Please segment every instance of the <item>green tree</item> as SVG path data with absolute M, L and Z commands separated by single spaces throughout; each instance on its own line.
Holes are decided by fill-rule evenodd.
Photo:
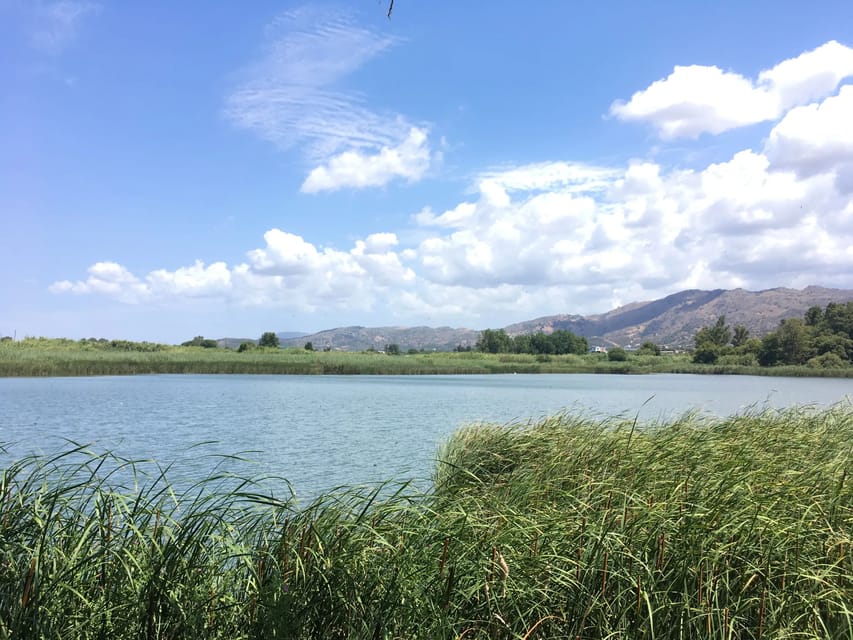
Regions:
M 740 324 L 735 326 L 733 335 L 732 340 L 732 346 L 736 348 L 740 347 L 746 344 L 749 339 L 749 331 L 746 326 Z
M 570 331 L 564 330 L 556 330 L 549 334 L 542 332 L 531 334 L 522 334 L 510 339 L 510 350 L 514 353 L 521 353 L 541 355 L 585 354 L 588 350 L 588 343 L 586 338 L 576 335 Z
M 740 353 L 747 354 L 752 354 L 757 357 L 762 345 L 762 339 L 755 337 L 751 337 L 742 345 L 738 349 Z
M 725 315 L 720 315 L 713 326 L 709 327 L 704 327 L 697 331 L 695 338 L 695 344 L 698 349 L 700 345 L 707 343 L 719 347 L 724 347 L 729 344 L 732 338 L 731 330 L 726 323 L 726 319 Z
M 840 333 L 835 334 L 827 333 L 816 336 L 812 342 L 812 350 L 818 355 L 822 355 L 828 353 L 833 353 L 845 360 L 853 360 L 853 341 L 845 335 Z
M 661 352 L 660 347 L 653 342 L 649 341 L 645 341 L 636 352 L 639 355 L 647 355 L 660 356 Z
M 704 364 L 713 364 L 717 361 L 721 354 L 721 349 L 715 345 L 709 342 L 704 342 L 694 350 L 692 361 L 695 363 Z
M 533 353 L 532 338 L 531 334 L 521 334 L 512 339 L 512 351 L 515 353 Z
M 387 354 L 396 356 L 401 354 L 400 345 L 393 343 L 385 345 L 385 351 Z
M 818 326 L 823 319 L 823 309 L 819 306 L 811 306 L 806 312 L 804 318 L 806 325 L 811 326 Z
M 806 364 L 811 368 L 828 369 L 838 369 L 847 367 L 850 363 L 848 361 L 840 357 L 835 353 L 829 352 L 809 359 Z
M 541 332 L 531 335 L 530 344 L 533 354 L 551 354 L 555 353 L 554 343 L 549 336 Z
M 778 331 L 782 362 L 789 365 L 803 364 L 808 360 L 809 356 L 808 334 L 803 320 L 796 318 L 783 320 Z
M 777 332 L 773 332 L 764 336 L 761 341 L 761 346 L 757 355 L 758 361 L 761 366 L 774 366 L 780 363 L 782 359 L 780 340 Z
M 828 329 L 835 333 L 842 333 L 853 339 L 853 302 L 848 302 L 844 304 L 838 303 L 829 303 L 826 308 L 824 315 L 824 319 Z
M 311 341 L 307 341 L 304 346 L 305 351 L 314 351 L 314 347 L 312 342 Z
M 190 346 L 206 348 L 216 348 L 218 345 L 216 340 L 206 339 L 202 336 L 195 336 L 192 340 L 181 343 L 181 346 Z
M 783 320 L 777 330 L 763 337 L 758 354 L 759 363 L 763 366 L 807 364 L 811 367 L 826 367 L 835 368 L 839 360 L 848 363 L 853 362 L 853 302 L 841 303 L 828 303 L 824 311 L 818 306 L 811 306 L 804 314 L 803 318 L 790 318 Z
M 511 352 L 512 340 L 503 328 L 498 330 L 485 329 L 481 334 L 476 344 L 476 349 L 483 352 L 490 353 L 506 353 Z
M 245 341 L 240 344 L 237 351 L 240 353 L 246 352 L 255 349 L 255 344 L 251 342 Z
M 585 337 L 579 336 L 568 330 L 555 330 L 550 337 L 551 341 L 554 345 L 554 353 L 558 355 L 571 354 L 576 354 L 580 355 L 584 354 L 588 351 L 589 347 L 588 343 Z
M 273 332 L 264 332 L 261 337 L 258 344 L 259 347 L 268 347 L 277 348 L 281 345 L 278 336 Z
M 704 327 L 698 330 L 695 336 L 695 349 L 692 362 L 706 364 L 711 364 L 717 361 L 720 356 L 727 353 L 727 346 L 732 338 L 732 331 L 726 323 L 725 315 L 720 315 L 714 325 L 709 327 Z
M 808 334 L 804 321 L 796 318 L 781 320 L 780 326 L 778 330 L 764 336 L 758 355 L 758 361 L 763 366 L 790 365 L 804 364 L 810 357 Z

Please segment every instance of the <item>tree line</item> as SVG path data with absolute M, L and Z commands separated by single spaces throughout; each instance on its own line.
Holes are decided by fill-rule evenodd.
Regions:
M 714 325 L 699 329 L 695 335 L 693 362 L 711 364 L 735 364 L 768 366 L 791 365 L 805 365 L 815 368 L 839 368 L 853 365 L 853 302 L 841 303 L 832 302 L 825 307 L 811 306 L 801 318 L 782 319 L 778 328 L 760 338 L 750 336 L 746 326 L 740 325 L 731 328 L 726 322 L 725 315 L 720 316 Z
M 0 342 L 13 344 L 20 347 L 43 348 L 47 349 L 56 348 L 78 348 L 95 351 L 155 352 L 170 350 L 172 345 L 143 341 L 121 340 L 89 337 L 77 340 L 66 338 L 54 338 L 27 336 L 16 342 L 10 336 L 2 336 Z
M 585 354 L 589 348 L 586 338 L 577 335 L 570 331 L 564 330 L 556 330 L 549 334 L 539 333 L 511 336 L 503 329 L 485 329 L 481 334 L 475 345 L 476 350 L 487 353 L 521 353 L 539 355 Z

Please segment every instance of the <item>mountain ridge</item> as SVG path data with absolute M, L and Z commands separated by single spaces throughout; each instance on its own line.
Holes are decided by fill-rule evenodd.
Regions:
M 561 330 L 569 330 L 588 339 L 591 344 L 635 346 L 647 340 L 673 348 L 691 347 L 696 330 L 711 324 L 722 314 L 730 325 L 744 324 L 753 336 L 761 336 L 775 329 L 783 318 L 801 317 L 809 307 L 853 301 L 853 290 L 827 288 L 811 285 L 800 290 L 781 287 L 757 291 L 716 289 L 712 290 L 691 289 L 677 292 L 655 300 L 629 303 L 607 312 L 585 316 L 578 314 L 557 314 L 511 324 L 503 327 L 510 335 Z M 353 351 L 371 348 L 382 350 L 388 344 L 397 344 L 404 351 L 409 349 L 445 351 L 475 345 L 481 331 L 467 328 L 386 326 L 380 327 L 349 326 L 330 329 L 281 340 L 282 346 L 299 347 L 310 341 L 315 349 L 329 349 Z

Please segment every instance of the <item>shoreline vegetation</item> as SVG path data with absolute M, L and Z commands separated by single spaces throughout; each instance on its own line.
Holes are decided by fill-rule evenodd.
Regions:
M 318 351 L 294 348 L 256 347 L 242 352 L 230 349 L 164 345 L 155 343 L 120 341 L 76 341 L 64 339 L 28 338 L 23 340 L 0 342 L 0 377 L 40 377 L 163 374 L 412 375 L 457 374 L 568 373 L 602 373 L 625 374 L 674 373 L 830 377 L 853 377 L 853 365 L 817 368 L 806 365 L 774 366 L 743 365 L 732 362 L 707 364 L 694 362 L 689 353 L 674 354 L 622 353 L 617 361 L 604 353 L 572 354 L 485 353 L 478 351 L 405 353 Z
M 804 408 L 746 413 L 721 419 L 688 414 L 665 423 L 637 424 L 626 418 L 597 420 L 565 413 L 536 422 L 463 427 L 439 448 L 432 489 L 419 492 L 406 484 L 334 491 L 303 507 L 267 494 L 262 484 L 217 470 L 188 489 L 175 488 L 157 465 L 74 448 L 54 456 L 23 458 L 0 471 L 0 638 L 442 638 L 843 638 L 853 638 L 853 407 L 843 404 L 826 410 Z

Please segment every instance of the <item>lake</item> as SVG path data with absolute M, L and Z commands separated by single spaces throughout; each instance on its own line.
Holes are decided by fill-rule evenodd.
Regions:
M 1 465 L 28 452 L 55 452 L 68 448 L 67 441 L 90 444 L 95 451 L 111 450 L 124 457 L 154 459 L 163 464 L 175 463 L 169 477 L 177 481 L 203 477 L 226 455 L 241 453 L 254 462 L 237 465 L 251 475 L 271 474 L 289 479 L 298 497 L 306 498 L 338 486 L 411 478 L 425 484 L 431 474 L 437 446 L 463 424 L 475 422 L 506 422 L 540 417 L 566 409 L 596 416 L 628 415 L 647 422 L 692 410 L 722 416 L 752 408 L 779 408 L 799 404 L 827 406 L 843 401 L 853 390 L 851 379 L 755 377 L 747 376 L 557 374 L 551 375 L 371 376 L 172 375 L 76 378 L 0 378 L 0 441 L 7 451 Z

